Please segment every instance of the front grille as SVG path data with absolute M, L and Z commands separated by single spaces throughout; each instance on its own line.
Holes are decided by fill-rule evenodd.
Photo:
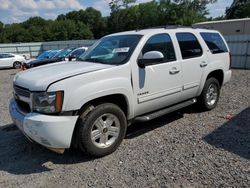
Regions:
M 21 98 L 22 97 L 28 98 L 29 101 L 30 95 L 30 91 L 28 89 L 20 87 L 20 86 L 15 85 L 13 86 L 14 90 L 14 94 L 15 100 L 19 108 L 22 112 L 27 113 L 31 112 L 30 106 L 28 102 L 26 101 L 22 101 Z
M 24 88 L 23 88 L 19 86 L 14 85 L 13 87 L 14 87 L 15 94 L 20 95 L 18 96 L 23 96 L 29 98 L 30 96 L 30 91 L 28 89 Z

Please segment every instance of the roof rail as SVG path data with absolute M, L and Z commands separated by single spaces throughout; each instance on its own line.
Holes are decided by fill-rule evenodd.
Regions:
M 141 29 L 136 29 L 136 31 L 144 30 L 149 29 L 161 29 L 159 28 L 166 29 L 172 29 L 183 28 L 187 28 L 198 29 L 203 27 L 191 26 L 176 25 L 167 25 L 165 26 L 158 26 L 152 27 Z

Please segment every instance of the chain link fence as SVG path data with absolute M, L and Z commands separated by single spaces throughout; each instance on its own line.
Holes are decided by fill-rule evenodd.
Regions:
M 88 47 L 92 45 L 97 41 L 95 40 L 73 40 L 69 41 L 59 41 L 45 42 L 25 43 L 0 44 L 0 53 L 9 53 L 20 54 L 31 57 L 35 57 L 42 52 L 47 50 L 62 49 L 69 47 L 81 47 L 83 46 Z

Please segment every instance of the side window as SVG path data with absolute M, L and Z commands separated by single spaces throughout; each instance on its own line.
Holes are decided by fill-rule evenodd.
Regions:
M 82 55 L 85 50 L 83 49 L 77 49 L 79 50 L 75 50 L 74 53 L 73 51 L 71 55 L 77 57 L 81 55 L 81 53 Z
M 168 34 L 157 34 L 148 39 L 148 40 L 144 46 L 142 50 L 142 54 L 145 54 L 146 52 L 153 51 L 161 51 L 164 56 L 164 62 L 171 61 L 177 60 L 176 59 L 174 48 L 170 37 Z
M 8 54 L 2 54 L 2 58 L 9 58 Z
M 217 33 L 211 33 L 204 32 L 200 33 L 202 37 L 206 43 L 211 52 L 211 53 L 215 54 L 220 53 L 228 52 L 228 50 L 223 40 L 219 34 Z
M 15 57 L 13 55 L 9 54 L 2 54 L 2 58 L 8 58 Z
M 183 60 L 184 59 L 192 58 L 197 57 L 198 57 L 202 55 L 202 50 L 201 45 L 200 45 L 198 40 L 193 34 L 189 33 L 176 33 L 176 35 L 180 48 Z

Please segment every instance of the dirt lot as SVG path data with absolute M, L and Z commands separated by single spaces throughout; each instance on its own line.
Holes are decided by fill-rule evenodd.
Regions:
M 185 109 L 144 124 L 136 124 L 129 128 L 126 139 L 115 153 L 100 159 L 92 159 L 87 157 L 79 151 L 71 150 L 62 155 L 56 154 L 36 144 L 30 143 L 11 122 L 8 113 L 8 101 L 11 96 L 12 80 L 16 70 L 0 70 L 0 187 L 70 187 L 74 186 L 81 187 L 176 187 L 250 187 L 250 71 L 242 70 L 234 70 L 232 81 L 223 88 L 218 108 L 209 112 L 200 112 L 191 107 Z M 231 113 L 234 119 L 228 120 L 223 117 Z

